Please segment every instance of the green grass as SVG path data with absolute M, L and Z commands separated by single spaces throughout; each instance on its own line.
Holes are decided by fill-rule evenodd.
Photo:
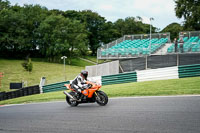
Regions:
M 86 67 L 84 66 L 95 65 L 89 62 L 84 61 L 78 58 L 74 58 L 72 59 L 71 60 L 71 65 L 73 66 Z
M 127 96 L 153 96 L 172 95 L 176 95 L 195 94 L 200 94 L 200 77 L 194 77 L 192 78 L 184 78 L 180 79 L 162 80 L 154 81 L 140 82 L 128 83 L 124 84 L 108 85 L 103 87 L 103 89 L 110 97 Z
M 131 83 L 119 84 L 103 86 L 101 90 L 102 90 L 107 93 L 109 97 L 115 97 L 136 96 L 154 96 L 175 95 L 181 95 L 196 94 L 200 94 L 200 77 L 194 77 L 192 78 L 173 79 L 169 80 L 152 81 L 142 82 L 135 82 Z M 3 101 L 0 101 L 0 105 L 7 104 L 14 104 L 23 103 L 38 102 L 64 100 L 65 100 L 65 95 L 61 92 L 63 91 L 57 91 L 59 92 L 54 92 L 42 94 L 33 95 L 29 96 L 12 99 Z
M 35 85 L 39 84 L 40 82 L 41 77 L 46 77 L 47 83 L 47 84 L 59 82 L 64 81 L 64 66 L 63 64 L 55 63 L 43 62 L 39 60 L 41 59 L 33 59 L 32 64 L 33 62 L 33 71 L 30 73 L 24 70 L 21 64 L 24 61 L 22 60 L 14 60 L 0 59 L 0 72 L 4 72 L 4 76 L 1 81 L 1 86 L 0 91 L 10 91 L 9 86 L 10 82 L 16 82 L 27 81 L 27 84 L 28 86 Z M 92 64 L 79 59 L 72 59 L 71 64 L 72 65 L 66 65 L 66 74 L 67 80 L 71 80 L 72 79 L 79 74 L 80 71 L 84 69 L 86 65 L 94 65 Z
M 1 101 L 0 100 L 0 105 L 11 104 L 29 103 L 38 102 L 56 101 L 60 101 L 65 99 L 65 96 L 62 91 L 56 91 L 58 92 L 54 92 L 48 93 L 38 94 L 27 96 L 17 98 Z
M 87 59 L 93 62 L 97 63 L 97 57 L 95 56 L 84 56 L 83 58 Z M 98 60 L 98 62 L 99 64 L 110 61 L 111 60 Z

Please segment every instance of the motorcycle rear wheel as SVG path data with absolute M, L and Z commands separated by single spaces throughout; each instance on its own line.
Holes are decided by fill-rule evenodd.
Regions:
M 72 107 L 74 107 L 78 105 L 78 102 L 67 96 L 66 95 L 66 100 L 68 104 Z M 74 92 L 69 92 L 70 95 L 74 96 L 75 95 Z
M 98 96 L 96 96 L 96 100 L 97 104 L 99 104 L 101 106 L 105 106 L 108 102 L 108 98 L 107 94 L 102 91 L 98 91 L 96 92 Z

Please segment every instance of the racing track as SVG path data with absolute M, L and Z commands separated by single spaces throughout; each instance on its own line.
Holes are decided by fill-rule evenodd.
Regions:
M 149 97 L 129 98 L 109 99 L 108 105 L 104 107 L 99 106 L 95 103 L 96 104 L 83 104 L 76 107 L 70 107 L 64 102 L 41 103 L 21 105 L 8 106 L 0 107 L 0 133 L 35 133 L 39 132 L 46 133 L 94 133 L 92 132 L 100 133 L 104 132 L 113 133 L 181 133 L 200 133 L 200 96 L 180 96 L 178 97 Z

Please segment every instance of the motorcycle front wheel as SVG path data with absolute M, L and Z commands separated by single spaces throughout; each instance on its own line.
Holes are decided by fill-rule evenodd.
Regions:
M 66 96 L 66 100 L 69 105 L 73 107 L 77 106 L 78 104 L 79 103 L 68 96 Z M 74 92 L 69 92 L 70 95 L 74 96 L 75 95 Z
M 107 94 L 102 91 L 97 91 L 96 94 L 97 94 L 96 99 L 97 104 L 99 104 L 101 106 L 105 106 L 108 102 L 108 98 Z

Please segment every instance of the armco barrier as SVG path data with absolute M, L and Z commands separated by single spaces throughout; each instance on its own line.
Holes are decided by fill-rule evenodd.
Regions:
M 42 87 L 43 91 L 43 93 L 51 92 L 56 91 L 64 90 L 67 88 L 63 85 L 65 84 L 69 84 L 71 82 L 68 81 L 64 81 L 66 82 L 61 82 L 52 84 L 46 85 Z
M 132 82 L 148 81 L 153 80 L 173 79 L 189 77 L 193 77 L 200 76 L 200 64 L 196 64 L 192 65 L 187 65 L 175 67 L 162 68 L 158 69 L 145 70 L 134 72 L 124 73 L 112 75 L 109 75 L 100 77 L 96 77 L 96 80 L 101 80 L 102 85 L 118 84 Z M 30 95 L 35 94 L 39 94 L 40 92 L 39 86 L 37 84 L 36 86 L 32 86 L 20 89 L 15 91 L 7 92 L 1 92 L 0 95 L 0 101 L 3 100 L 10 99 L 18 97 Z M 66 82 L 61 82 L 47 85 L 43 86 L 42 89 L 44 93 L 62 90 L 64 90 L 67 88 L 63 85 L 65 84 L 69 84 L 71 82 L 69 81 L 64 81 Z
M 34 85 L 36 86 L 31 86 L 16 90 L 16 91 L 5 92 L 1 92 L 0 95 L 0 101 L 3 100 L 5 100 L 19 97 L 31 95 L 35 94 L 39 94 L 39 92 L 40 94 L 39 85 Z
M 113 75 L 101 76 L 96 77 L 96 79 L 101 80 L 101 84 L 104 85 L 118 84 L 132 82 L 138 82 L 156 80 L 177 79 L 180 78 L 200 76 L 200 64 L 195 64 L 193 65 L 189 65 L 169 67 L 156 69 L 145 70 L 133 72 L 117 74 Z M 69 83 L 69 81 L 65 81 L 67 82 L 62 82 L 43 86 L 43 93 L 55 91 L 64 90 L 66 89 L 64 85 L 65 84 Z
M 195 77 L 200 76 L 200 64 L 192 64 L 194 65 L 189 65 L 179 66 L 178 69 L 179 74 L 179 78 L 191 77 Z
M 137 82 L 137 76 L 136 72 L 130 72 L 128 73 L 123 73 L 114 75 L 102 76 L 102 85 L 117 84 L 124 83 L 133 82 Z
M 169 67 L 165 68 L 153 69 L 147 70 L 137 71 L 137 81 L 140 82 L 146 81 L 159 80 L 175 79 L 178 79 L 179 77 L 178 71 L 178 67 L 176 66 L 174 67 Z

